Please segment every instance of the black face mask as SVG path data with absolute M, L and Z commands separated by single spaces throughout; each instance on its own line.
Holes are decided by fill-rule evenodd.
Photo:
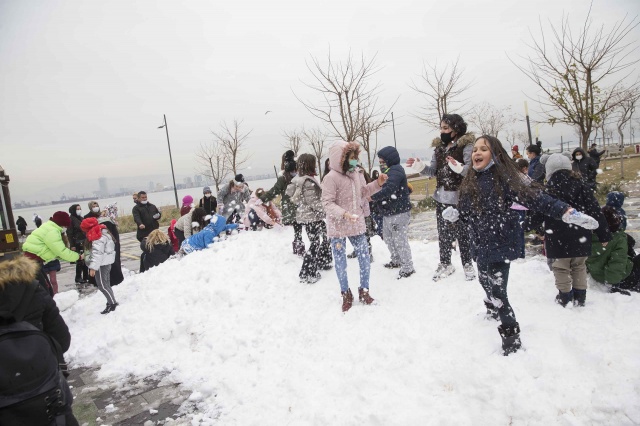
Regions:
M 453 139 L 452 132 L 448 133 L 441 133 L 440 138 L 441 136 L 442 143 L 445 145 L 447 145 L 453 141 Z

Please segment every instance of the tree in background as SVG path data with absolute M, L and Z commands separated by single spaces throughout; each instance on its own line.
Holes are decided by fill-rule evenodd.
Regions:
M 283 132 L 286 142 L 284 144 L 285 149 L 292 150 L 295 154 L 296 157 L 299 154 L 301 142 L 302 142 L 304 134 L 304 129 L 301 130 L 295 129 Z
M 497 107 L 487 102 L 483 102 L 475 105 L 467 115 L 467 121 L 478 129 L 482 135 L 486 135 L 493 136 L 497 138 L 500 132 L 517 120 L 511 112 L 511 107 Z
M 244 146 L 247 138 L 251 134 L 252 130 L 246 133 L 242 133 L 240 129 L 243 122 L 235 119 L 230 127 L 224 120 L 220 125 L 221 130 L 212 132 L 223 151 L 230 171 L 235 175 L 238 174 L 238 170 L 247 162 L 250 156 L 244 152 Z
M 315 128 L 310 130 L 303 130 L 303 136 L 311 148 L 312 151 L 317 160 L 318 168 L 318 176 L 323 176 L 322 159 L 326 154 L 326 143 L 327 135 L 320 128 Z
M 199 149 L 196 153 L 196 160 L 200 166 L 197 172 L 206 177 L 210 178 L 214 183 L 216 188 L 216 192 L 219 191 L 220 185 L 225 182 L 229 171 L 226 154 L 223 147 L 219 141 L 213 141 L 206 144 L 201 144 Z

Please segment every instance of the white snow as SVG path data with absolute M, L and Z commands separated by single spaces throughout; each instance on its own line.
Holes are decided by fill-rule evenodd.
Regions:
M 587 240 L 587 238 L 583 236 L 584 237 L 580 237 L 579 240 L 580 243 L 585 243 Z
M 474 425 L 571 425 L 596 424 L 625 425 L 640 424 L 640 333 L 636 332 L 640 317 L 638 294 L 627 296 L 589 289 L 586 308 L 561 307 L 554 303 L 555 281 L 543 257 L 510 263 L 509 296 L 521 327 L 524 350 L 508 357 L 502 356 L 497 322 L 484 320 L 483 291 L 477 281 L 466 282 L 457 251 L 453 253 L 454 275 L 435 284 L 431 279 L 438 262 L 438 243 L 411 242 L 416 274 L 398 282 L 397 271 L 383 268 L 390 255 L 379 237 L 372 240 L 376 262 L 372 264 L 371 293 L 378 303 L 374 306 L 355 305 L 346 315 L 341 312 L 341 298 L 335 271 L 323 271 L 321 281 L 312 285 L 299 284 L 298 276 L 301 260 L 291 253 L 292 229 L 284 231 L 243 232 L 208 249 L 163 264 L 143 274 L 127 277 L 114 291 L 120 306 L 109 315 L 99 315 L 106 301 L 100 292 L 81 299 L 62 313 L 72 332 L 72 345 L 66 356 L 72 366 L 101 366 L 99 380 L 119 382 L 151 376 L 182 385 L 191 396 L 185 404 L 198 406 L 190 424 L 269 425 Z M 356 293 L 358 270 L 356 259 L 347 261 L 351 289 Z

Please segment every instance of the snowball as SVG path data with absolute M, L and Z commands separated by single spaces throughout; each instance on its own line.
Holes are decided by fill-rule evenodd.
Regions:
M 394 194 L 392 194 L 390 198 L 395 200 L 396 198 L 397 200 L 397 196 Z
M 603 172 L 603 170 L 602 169 L 598 169 L 596 170 L 597 174 L 602 174 Z
M 149 412 L 151 415 L 157 414 L 158 412 L 158 410 L 152 409 L 150 409 Z
M 79 293 L 75 290 L 69 290 L 71 291 L 66 291 L 58 293 L 59 294 L 54 295 L 54 299 L 59 310 L 64 311 L 74 305 L 79 299 Z
M 553 230 L 549 229 L 545 231 L 547 234 L 553 234 Z
M 580 239 L 579 237 L 579 242 L 581 243 L 585 243 L 587 240 L 587 238 L 585 237 L 581 237 Z
M 107 413 L 111 413 L 117 411 L 117 407 L 114 406 L 114 404 L 110 404 L 105 407 L 105 412 Z

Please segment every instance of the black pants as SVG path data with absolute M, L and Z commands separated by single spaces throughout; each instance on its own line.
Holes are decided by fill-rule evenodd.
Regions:
M 174 233 L 179 242 L 179 244 L 180 246 L 185 239 L 186 239 L 185 236 L 184 231 L 174 227 Z
M 294 241 L 302 241 L 302 224 L 299 223 L 294 221 L 292 224 L 292 225 L 294 229 Z
M 247 216 L 249 220 L 251 230 L 257 230 L 258 226 L 264 226 L 265 222 L 258 216 L 254 209 L 251 209 L 248 214 Z
M 471 263 L 469 236 L 466 227 L 459 220 L 455 222 L 448 222 L 442 218 L 442 213 L 449 205 L 443 204 L 436 202 L 436 209 L 437 226 L 439 241 L 440 263 L 444 265 L 451 265 L 451 253 L 453 242 L 457 239 L 462 262 L 465 265 Z
M 88 269 L 84 261 L 85 260 L 77 260 L 76 263 L 75 282 L 88 281 L 89 276 L 88 273 Z M 74 245 L 76 253 L 83 255 L 84 249 L 83 243 L 78 243 Z
M 324 227 L 324 221 L 315 221 L 304 225 L 308 237 L 310 241 L 310 248 L 305 253 L 303 263 L 299 275 L 300 278 L 313 277 L 316 275 L 319 265 L 321 265 L 319 257 L 320 253 L 321 239 Z
M 515 314 L 509 302 L 507 294 L 507 287 L 510 268 L 511 264 L 503 261 L 494 263 L 485 263 L 480 261 L 477 263 L 478 269 L 479 281 L 485 291 L 487 299 L 497 308 L 501 321 L 504 326 L 510 326 L 516 323 Z

